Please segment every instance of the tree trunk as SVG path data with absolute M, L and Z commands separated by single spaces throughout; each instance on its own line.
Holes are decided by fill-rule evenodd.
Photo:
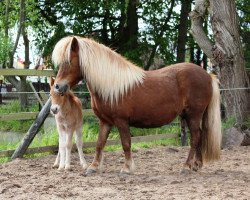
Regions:
M 187 37 L 188 27 L 188 14 L 191 10 L 191 6 L 192 0 L 183 0 L 182 2 L 180 18 L 180 23 L 178 28 L 178 32 L 177 49 L 177 62 L 185 62 L 186 48 Z
M 119 24 L 119 31 L 117 41 L 114 45 L 117 46 L 116 48 L 118 52 L 122 53 L 128 51 L 126 50 L 131 50 L 136 49 L 138 45 L 138 40 L 137 42 L 138 36 L 138 21 L 137 8 L 138 4 L 137 0 L 131 0 L 125 1 L 127 0 L 122 0 L 121 3 L 121 16 Z
M 123 35 L 125 40 L 125 44 L 129 45 L 129 47 L 133 49 L 136 48 L 137 48 L 138 43 L 137 38 L 138 40 L 138 21 L 137 8 L 138 0 L 129 0 L 128 4 L 127 13 L 127 25 L 125 29 L 125 34 Z
M 21 30 L 24 42 L 25 48 L 25 59 L 24 68 L 28 69 L 29 67 L 30 62 L 29 59 L 29 42 L 27 34 L 26 26 L 25 25 L 26 15 L 25 0 L 21 0 L 20 3 L 21 4 L 20 9 L 21 16 L 20 17 L 20 23 L 22 24 L 22 28 Z M 19 93 L 19 98 L 21 106 L 21 110 L 25 110 L 28 106 L 28 96 L 26 92 L 27 92 L 27 88 L 28 88 L 26 80 L 26 76 L 21 76 L 23 77 L 20 77 L 19 89 L 20 95 Z M 25 93 L 22 93 L 23 92 Z
M 27 91 L 28 86 L 27 88 L 26 76 L 21 76 L 20 78 L 18 91 L 22 92 L 19 95 L 19 99 L 21 107 L 21 110 L 25 111 L 27 109 L 28 105 L 28 97 L 27 93 L 24 92 L 28 92 Z M 23 91 L 24 93 L 22 93 Z
M 102 23 L 103 28 L 102 29 L 101 33 L 102 37 L 102 41 L 104 44 L 108 44 L 109 39 L 108 36 L 108 30 L 106 29 L 108 29 L 107 25 L 108 27 L 109 16 L 110 18 L 109 14 L 110 16 L 109 10 L 110 8 L 109 1 L 105 1 L 104 10 L 104 17 Z
M 250 110 L 249 94 L 247 90 L 241 89 L 232 89 L 235 88 L 249 88 L 249 81 L 247 77 L 242 48 L 241 46 L 239 32 L 239 24 L 236 10 L 235 1 L 231 0 L 209 0 L 209 11 L 215 44 L 211 43 L 203 30 L 202 23 L 202 18 L 205 14 L 207 7 L 208 9 L 207 1 L 203 0 L 196 0 L 195 8 L 190 14 L 192 21 L 191 31 L 196 41 L 210 59 L 213 64 L 219 66 L 220 70 L 218 75 L 221 83 L 221 87 L 229 90 L 223 91 L 222 98 L 225 108 L 227 117 L 236 117 L 237 121 L 241 123 L 246 120 Z

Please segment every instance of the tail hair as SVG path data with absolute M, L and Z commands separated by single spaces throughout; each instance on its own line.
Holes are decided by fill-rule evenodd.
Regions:
M 212 97 L 210 102 L 204 114 L 202 122 L 202 149 L 201 149 L 203 161 L 211 161 L 216 160 L 220 158 L 221 146 L 222 135 L 221 128 L 221 122 L 220 101 L 219 81 L 215 75 L 211 75 L 212 81 Z

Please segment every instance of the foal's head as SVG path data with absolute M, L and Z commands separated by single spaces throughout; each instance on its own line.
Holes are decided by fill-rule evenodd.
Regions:
M 79 81 L 83 79 L 79 63 L 79 56 L 78 58 L 79 47 L 77 39 L 73 37 L 72 41 L 68 44 L 70 48 L 62 49 L 61 45 L 64 41 L 65 40 L 60 41 L 59 45 L 59 47 L 56 46 L 53 52 L 54 60 L 58 60 L 60 61 L 58 65 L 59 70 L 56 77 L 55 82 L 54 92 L 56 93 L 63 94 L 69 89 L 73 86 L 77 84 Z M 64 57 L 61 58 L 62 54 L 61 56 L 62 53 Z
M 69 88 L 64 91 L 64 93 L 58 93 L 56 88 L 55 87 L 54 80 L 55 79 L 51 78 L 50 85 L 50 90 L 51 100 L 52 102 L 51 109 L 50 109 L 52 114 L 56 114 L 59 113 L 59 112 L 65 101 L 68 95 L 67 95 L 69 92 Z

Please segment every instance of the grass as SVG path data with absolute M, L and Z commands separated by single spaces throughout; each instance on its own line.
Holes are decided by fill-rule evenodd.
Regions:
M 0 129 L 1 131 L 10 132 L 18 132 L 23 133 L 27 131 L 33 122 L 35 120 L 14 120 L 12 121 L 1 121 L 0 125 Z M 25 112 L 21 110 L 20 102 L 17 100 L 13 101 L 9 102 L 11 103 L 0 105 L 0 114 L 5 113 L 12 113 Z M 38 103 L 33 103 L 35 104 L 30 105 L 28 109 L 24 111 L 31 112 L 37 112 L 39 109 Z
M 226 120 L 223 120 L 222 123 L 222 130 L 224 130 L 228 129 L 232 127 L 236 124 L 236 118 L 234 117 L 232 117 Z

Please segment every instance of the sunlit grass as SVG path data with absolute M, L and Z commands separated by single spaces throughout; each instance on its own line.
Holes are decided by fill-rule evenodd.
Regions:
M 58 134 L 56 129 L 51 131 L 47 133 L 42 132 L 37 134 L 37 135 L 31 143 L 30 147 L 36 147 L 49 146 L 58 145 Z M 90 118 L 89 120 L 85 120 L 83 127 L 83 142 L 94 142 L 97 140 L 99 129 L 98 123 L 91 121 L 94 119 Z M 170 133 L 172 130 L 176 134 L 179 128 L 175 125 L 176 126 L 165 126 L 161 128 L 151 129 L 143 129 L 131 128 L 131 131 L 134 136 L 154 134 Z M 162 140 L 158 140 L 150 142 L 132 143 L 132 150 L 134 151 L 140 148 L 150 148 L 157 145 L 179 145 L 178 139 L 166 139 Z M 17 148 L 19 144 L 19 142 L 12 143 L 6 142 L 0 140 L 0 150 L 13 150 Z M 116 128 L 113 128 L 110 133 L 108 139 L 113 140 L 120 139 L 118 131 Z M 105 147 L 105 151 L 114 151 L 123 149 L 121 145 L 112 145 Z M 35 157 L 48 155 L 50 153 L 38 153 L 40 154 L 26 155 L 24 157 Z M 95 148 L 84 149 L 85 152 L 94 152 Z M 3 162 L 9 161 L 9 158 L 0 158 L 0 163 Z

